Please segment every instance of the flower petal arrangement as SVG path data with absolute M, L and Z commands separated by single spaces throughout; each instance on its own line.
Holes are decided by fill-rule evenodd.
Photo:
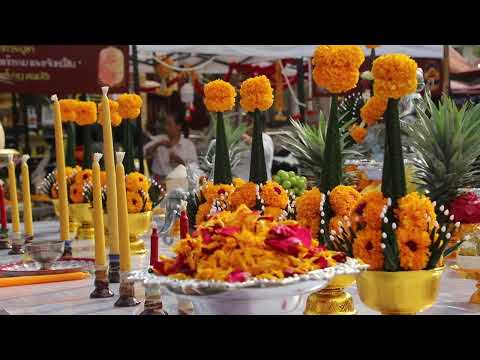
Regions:
M 118 110 L 119 115 L 124 119 L 129 119 L 133 120 L 137 118 L 140 114 L 143 103 L 142 99 L 139 95 L 135 94 L 121 94 L 117 100 L 119 105 Z
M 403 54 L 391 54 L 378 57 L 373 63 L 372 70 L 374 81 L 374 94 L 386 98 L 398 99 L 416 91 L 417 87 L 417 65 L 415 61 L 408 56 Z
M 208 111 L 213 112 L 223 112 L 230 111 L 234 108 L 235 104 L 235 100 L 236 94 L 235 88 L 229 83 L 219 79 L 207 83 L 204 87 L 204 102 L 206 107 Z
M 273 89 L 271 86 L 270 82 L 266 76 L 263 75 L 250 78 L 242 82 L 240 90 L 240 104 L 243 109 L 248 112 L 254 112 L 255 110 L 264 111 L 268 110 L 273 104 Z

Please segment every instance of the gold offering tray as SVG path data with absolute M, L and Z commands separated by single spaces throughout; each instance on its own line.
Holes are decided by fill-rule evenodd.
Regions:
M 476 285 L 477 289 L 472 295 L 470 299 L 470 303 L 476 304 L 480 304 L 480 269 L 464 269 L 459 267 L 455 264 L 456 265 L 451 265 L 450 268 L 459 274 L 462 278 L 477 281 Z

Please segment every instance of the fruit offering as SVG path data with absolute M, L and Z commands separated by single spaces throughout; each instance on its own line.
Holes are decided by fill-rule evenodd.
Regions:
M 306 188 L 307 182 L 306 177 L 302 176 L 298 176 L 295 172 L 291 171 L 279 170 L 275 176 L 273 176 L 273 180 L 279 184 L 288 191 L 293 193 L 297 196 L 301 196 L 304 192 Z

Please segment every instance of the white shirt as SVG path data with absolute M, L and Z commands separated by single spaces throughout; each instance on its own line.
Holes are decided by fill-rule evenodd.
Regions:
M 179 143 L 170 148 L 163 146 L 158 146 L 151 156 L 153 158 L 151 171 L 153 175 L 164 177 L 171 173 L 174 169 L 170 163 L 170 153 L 172 152 L 179 156 L 184 162 L 186 166 L 192 163 L 197 163 L 197 154 L 195 146 L 192 141 L 182 136 L 180 137 Z M 144 146 L 144 153 L 147 153 L 150 148 L 160 142 L 168 139 L 167 135 L 158 135 L 151 141 Z
M 241 158 L 237 166 L 232 169 L 232 176 L 241 178 L 247 181 L 249 180 L 250 173 L 251 151 L 251 145 L 244 144 L 246 148 L 240 155 Z M 265 161 L 267 170 L 267 176 L 270 181 L 271 178 L 271 171 L 273 163 L 274 151 L 274 146 L 272 138 L 268 134 L 263 133 L 263 144 L 265 157 Z

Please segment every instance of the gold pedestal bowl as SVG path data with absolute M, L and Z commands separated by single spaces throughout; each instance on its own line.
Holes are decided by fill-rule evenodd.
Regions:
M 72 217 L 72 215 L 70 212 L 69 217 L 69 227 L 70 233 L 73 233 L 75 237 L 77 234 L 78 228 L 79 228 L 81 224 L 77 222 L 74 221 Z M 59 205 L 59 200 L 57 199 L 51 199 L 51 201 L 54 207 L 55 215 L 58 217 L 60 217 Z
M 355 283 L 355 275 L 337 275 L 326 288 L 315 293 L 309 296 L 304 314 L 307 315 L 353 315 L 357 312 L 354 305 L 352 296 L 344 290 Z
M 389 272 L 377 271 L 365 271 L 360 273 L 357 277 L 357 286 L 359 295 L 362 302 L 370 308 L 379 312 L 384 315 L 412 315 L 427 309 L 433 305 L 436 301 L 438 294 L 440 280 L 444 267 L 440 267 L 429 270 Z
M 457 265 L 453 265 L 449 267 L 459 274 L 459 275 L 465 279 L 468 279 L 477 281 L 476 286 L 476 291 L 471 295 L 470 299 L 470 303 L 475 304 L 480 304 L 480 269 L 465 269 L 461 268 Z
M 94 239 L 93 213 L 93 209 L 89 203 L 83 203 L 81 204 L 70 204 L 69 209 L 73 221 L 80 224 L 77 231 L 76 239 L 85 240 L 90 240 Z
M 152 211 L 137 213 L 128 214 L 129 229 L 130 243 L 131 255 L 143 255 L 147 253 L 144 242 L 141 238 L 151 227 L 152 219 L 153 218 Z M 108 233 L 108 214 L 104 214 L 104 223 L 106 227 Z

